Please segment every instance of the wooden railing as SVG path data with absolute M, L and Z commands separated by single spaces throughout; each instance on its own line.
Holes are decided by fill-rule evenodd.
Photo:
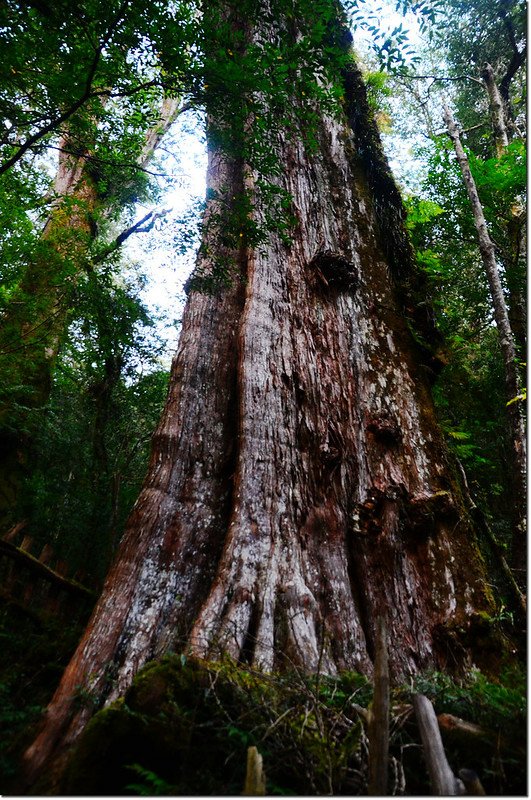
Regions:
M 65 621 L 74 623 L 83 620 L 89 613 L 97 597 L 96 591 L 87 587 L 74 577 L 69 577 L 66 563 L 55 558 L 53 548 L 48 543 L 36 554 L 32 552 L 35 548 L 32 537 L 24 534 L 24 524 L 20 523 L 9 531 L 0 542 L 0 597 L 4 600 L 15 604 L 34 616 L 41 618 L 53 616 Z

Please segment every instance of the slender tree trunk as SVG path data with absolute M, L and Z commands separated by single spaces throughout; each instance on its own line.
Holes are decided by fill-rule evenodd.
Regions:
M 3 381 L 0 391 L 0 530 L 9 527 L 28 465 L 32 434 L 38 423 L 28 413 L 44 407 L 49 397 L 56 358 L 72 313 L 72 294 L 77 280 L 87 266 L 89 248 L 96 235 L 95 219 L 109 212 L 108 201 L 101 197 L 91 174 L 90 154 L 73 155 L 71 144 L 66 136 L 61 141 L 58 167 L 53 189 L 55 199 L 33 261 L 28 266 L 16 295 L 0 320 L 0 369 Z M 147 132 L 145 144 L 138 161 L 139 168 L 145 168 L 159 143 L 178 113 L 179 101 L 173 98 L 163 100 L 160 122 Z
M 526 229 L 524 211 L 520 204 L 515 204 L 509 211 L 509 220 L 506 224 L 509 247 L 509 255 L 506 265 L 506 281 L 508 292 L 508 315 L 515 342 L 518 348 L 518 354 L 521 359 L 525 359 L 527 351 L 527 338 L 526 289 Z M 494 71 L 491 64 L 485 63 L 482 76 L 488 94 L 497 156 L 500 157 L 506 152 L 509 142 L 506 107 L 494 76 Z
M 211 659 L 227 654 L 267 670 L 298 665 L 307 671 L 355 669 L 370 675 L 375 643 L 375 620 L 382 616 L 390 633 L 389 666 L 394 678 L 446 663 L 450 646 L 456 661 L 466 662 L 476 612 L 493 607 L 477 545 L 437 427 L 424 369 L 408 326 L 399 283 L 415 282 L 412 258 L 402 226 L 402 207 L 382 154 L 357 69 L 345 73 L 346 118 L 322 117 L 318 152 L 309 152 L 300 141 L 278 139 L 275 148 L 284 172 L 277 182 L 292 195 L 296 224 L 290 245 L 273 231 L 263 246 L 231 253 L 244 278 L 210 296 L 192 290 L 186 308 L 166 406 L 154 438 L 148 474 L 92 619 L 46 714 L 44 729 L 26 754 L 25 769 L 29 780 L 76 739 L 92 712 L 76 708 L 73 697 L 80 686 L 91 692 L 98 707 L 121 695 L 145 661 L 177 648 Z M 241 191 L 247 171 L 242 164 L 210 151 L 207 220 L 215 220 Z M 220 244 L 205 240 L 198 265 L 202 274 L 210 270 L 209 253 Z M 466 631 L 459 644 L 457 630 Z
M 508 146 L 509 142 L 505 118 L 505 110 L 502 98 L 495 80 L 493 68 L 490 64 L 486 63 L 483 69 L 482 76 L 489 98 L 489 103 L 491 111 L 492 126 L 494 134 L 497 156 L 499 157 L 504 153 Z
M 495 255 L 495 247 L 489 234 L 481 203 L 455 121 L 449 107 L 444 105 L 444 118 L 453 144 L 469 197 L 478 238 L 479 248 L 489 284 L 494 313 L 504 364 L 506 397 L 508 405 L 513 466 L 512 480 L 514 501 L 513 518 L 513 567 L 518 577 L 521 588 L 525 584 L 526 544 L 525 538 L 526 518 L 526 450 L 524 421 L 520 402 L 512 402 L 520 393 L 520 388 L 515 346 Z

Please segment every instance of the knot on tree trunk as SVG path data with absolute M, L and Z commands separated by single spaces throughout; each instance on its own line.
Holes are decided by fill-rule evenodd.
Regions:
M 367 425 L 367 430 L 379 441 L 388 446 L 398 445 L 402 440 L 402 434 L 397 419 L 393 416 L 389 414 L 379 414 L 381 415 L 368 417 Z
M 406 519 L 408 532 L 415 538 L 427 538 L 435 536 L 441 519 L 448 523 L 458 520 L 460 515 L 459 509 L 449 491 L 441 490 L 433 493 L 409 497 L 406 508 Z
M 356 288 L 359 282 L 357 270 L 354 264 L 342 254 L 335 251 L 322 249 L 318 251 L 311 260 L 308 265 L 309 271 L 309 279 L 314 288 L 324 290 L 331 289 L 335 289 L 343 291 L 350 291 Z

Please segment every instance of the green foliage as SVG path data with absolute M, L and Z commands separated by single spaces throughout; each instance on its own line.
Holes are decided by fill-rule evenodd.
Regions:
M 140 795 L 240 794 L 244 785 L 247 746 L 255 745 L 264 759 L 267 793 L 277 795 L 365 794 L 368 775 L 366 722 L 358 710 L 369 705 L 373 689 L 365 677 L 349 672 L 334 678 L 321 675 L 305 676 L 296 671 L 266 675 L 226 660 L 219 664 L 173 655 L 151 663 L 140 672 L 124 698 L 92 718 L 69 766 L 62 790 L 70 794 L 80 790 L 95 794 L 124 793 L 124 789 Z M 515 672 L 497 684 L 475 670 L 460 682 L 441 672 L 417 677 L 413 685 L 392 687 L 390 755 L 395 789 L 411 794 L 429 794 L 428 777 L 419 757 L 419 738 L 411 710 L 411 691 L 422 691 L 433 700 L 437 713 L 454 713 L 485 728 L 481 745 L 474 749 L 469 742 L 446 742 L 450 760 L 455 772 L 463 765 L 477 770 L 488 792 L 519 792 L 525 784 L 525 749 L 510 744 L 525 728 L 525 685 Z M 131 784 L 131 769 L 143 780 Z
M 174 788 L 169 784 L 153 772 L 144 768 L 138 764 L 133 764 L 127 767 L 127 768 L 136 773 L 142 780 L 142 783 L 135 783 L 127 785 L 125 788 L 140 796 L 170 796 L 175 794 Z
M 445 214 L 445 209 L 432 200 L 420 197 L 410 196 L 405 199 L 405 203 L 407 214 L 407 223 L 408 230 L 413 231 L 419 226 L 431 222 L 441 214 Z
M 371 48 L 381 68 L 388 73 L 400 74 L 421 61 L 410 39 L 410 34 L 404 23 L 400 23 L 393 28 L 387 23 L 388 7 L 378 2 L 367 8 L 366 0 L 343 0 L 343 4 L 354 27 L 358 27 L 368 34 Z M 441 0 L 397 0 L 395 10 L 403 15 L 413 14 L 418 22 L 420 32 L 424 33 L 436 23 L 444 4 Z
M 123 131 L 134 133 L 122 155 L 130 155 L 137 130 L 151 124 L 153 117 L 153 97 L 161 94 L 161 90 L 178 92 L 195 68 L 190 51 L 185 47 L 176 47 L 175 42 L 188 42 L 197 32 L 196 5 L 182 0 L 177 5 L 155 0 L 148 8 L 140 2 L 123 3 L 113 0 L 103 5 L 93 0 L 85 0 L 75 6 L 62 2 L 31 7 L 13 2 L 3 3 L 0 18 L 0 39 L 7 67 L 1 76 L 0 110 L 10 126 L 2 144 L 2 161 L 6 164 L 17 152 L 18 142 L 34 141 L 37 148 L 48 146 L 67 119 L 77 148 L 89 144 L 97 165 L 103 165 L 110 147 L 116 162 L 116 145 L 123 141 Z M 95 126 L 104 111 L 108 125 Z M 117 122 L 118 128 L 113 131 L 111 121 Z M 94 148 L 95 139 L 102 149 Z
M 487 159 L 479 159 L 473 153 L 469 153 L 469 161 L 472 173 L 478 189 L 482 190 L 482 198 L 498 198 L 498 203 L 501 199 L 507 213 L 507 206 L 517 197 L 525 193 L 527 182 L 526 150 L 524 141 L 518 139 L 511 142 L 504 153 L 499 157 Z M 485 196 L 485 189 L 490 193 Z
M 45 410 L 33 411 L 42 418 L 32 447 L 33 467 L 25 486 L 19 513 L 26 519 L 36 542 L 52 544 L 58 556 L 67 562 L 73 571 L 81 569 L 87 579 L 102 581 L 130 509 L 135 500 L 145 473 L 151 435 L 158 420 L 167 391 L 168 371 L 158 365 L 160 345 L 150 332 L 153 322 L 140 302 L 134 286 L 118 285 L 110 272 L 97 277 L 93 275 L 78 285 L 76 293 L 78 318 L 72 325 L 70 338 L 60 356 L 49 403 Z

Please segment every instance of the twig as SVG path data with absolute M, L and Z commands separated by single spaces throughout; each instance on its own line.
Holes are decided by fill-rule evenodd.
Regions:
M 163 209 L 157 213 L 154 209 L 146 214 L 146 215 L 133 225 L 119 234 L 111 245 L 110 245 L 101 253 L 93 259 L 92 264 L 98 264 L 105 260 L 107 257 L 120 248 L 123 243 L 135 233 L 140 233 L 149 232 L 153 227 L 157 219 L 161 218 L 169 213 L 169 209 Z M 143 225 L 149 221 L 149 224 Z

